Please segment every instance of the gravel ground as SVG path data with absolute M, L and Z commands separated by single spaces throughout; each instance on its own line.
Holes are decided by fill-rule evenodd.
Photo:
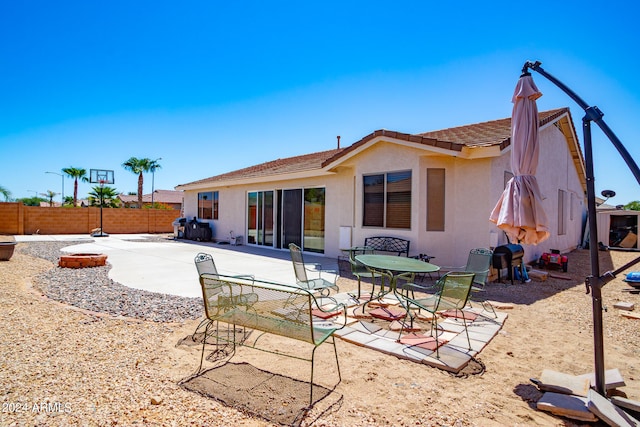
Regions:
M 117 316 L 131 317 L 158 322 L 178 322 L 191 319 L 196 319 L 204 315 L 201 299 L 175 296 L 134 289 L 122 285 L 108 278 L 108 273 L 111 267 L 108 263 L 104 267 L 84 268 L 80 269 L 66 268 L 53 268 L 37 276 L 34 280 L 34 285 L 48 297 L 57 301 L 64 302 L 83 309 L 105 313 Z M 19 247 L 18 252 L 44 259 L 56 264 L 63 253 L 59 249 L 81 242 L 32 242 Z M 99 286 L 100 292 L 94 291 Z
M 108 268 L 62 269 L 56 266 L 59 248 L 67 243 L 20 243 L 10 261 L 0 262 L 0 426 L 230 426 L 264 426 L 269 424 L 183 389 L 177 383 L 196 369 L 200 350 L 194 347 L 176 346 L 177 342 L 194 330 L 199 320 L 175 322 L 176 319 L 197 317 L 197 309 L 186 308 L 194 302 L 184 298 L 162 296 L 125 288 L 107 279 Z M 131 307 L 137 299 L 141 305 L 162 303 L 169 313 L 146 316 L 141 308 Z M 99 313 L 80 309 L 45 298 L 36 286 L 47 290 L 47 295 L 55 295 L 69 303 L 94 309 L 97 304 L 103 304 Z M 134 319 L 138 316 L 155 319 L 173 319 L 174 323 Z M 104 292 L 88 292 L 88 287 L 100 284 Z M 117 317 L 102 314 L 107 310 L 112 311 Z
M 160 295 L 127 288 L 107 279 L 108 267 L 77 270 L 56 268 L 60 248 L 71 243 L 19 243 L 12 260 L 0 263 L 0 426 L 229 426 L 261 426 L 274 425 L 182 388 L 178 383 L 195 370 L 201 355 L 197 345 L 176 345 L 193 332 L 199 320 L 198 300 Z M 461 379 L 445 372 L 344 343 L 338 343 L 343 380 L 332 395 L 338 402 L 324 412 L 320 403 L 301 425 L 327 426 L 419 425 L 424 426 L 578 426 L 583 425 L 534 409 L 541 393 L 529 382 L 545 368 L 577 375 L 587 372 L 593 366 L 591 297 L 585 294 L 584 279 L 589 273 L 588 251 L 578 250 L 570 255 L 569 280 L 550 278 L 544 282 L 511 285 L 494 283 L 487 286 L 486 299 L 514 304 L 504 327 L 479 356 L 487 371 Z M 623 274 L 603 288 L 607 310 L 604 314 L 607 368 L 619 368 L 627 384 L 621 390 L 634 400 L 640 400 L 640 344 L 638 340 L 639 321 L 625 318 L 613 305 L 617 302 L 631 302 L 640 308 L 640 295 L 624 292 Z M 625 264 L 637 253 L 601 253 L 602 271 Z M 308 377 L 308 365 L 277 361 L 276 371 L 296 372 L 293 378 Z M 263 368 L 265 356 L 254 351 L 242 353 L 242 359 Z M 342 276 L 341 289 L 355 286 L 355 281 Z M 291 340 L 274 338 L 277 345 L 292 346 Z M 333 359 L 320 357 L 320 372 Z M 150 306 L 164 304 L 161 311 L 150 311 Z

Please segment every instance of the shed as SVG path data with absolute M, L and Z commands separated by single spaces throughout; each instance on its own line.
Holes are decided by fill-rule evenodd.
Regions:
M 630 249 L 638 250 L 638 224 L 640 221 L 640 211 L 612 209 L 613 210 L 601 210 L 597 212 L 598 240 L 607 246 L 615 248 Z

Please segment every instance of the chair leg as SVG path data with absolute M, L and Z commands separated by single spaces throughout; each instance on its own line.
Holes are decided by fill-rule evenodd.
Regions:
M 412 331 L 413 329 L 414 317 L 410 311 L 411 305 L 408 301 L 406 306 L 404 305 L 402 301 L 400 301 L 400 302 L 402 306 L 404 310 L 405 308 L 405 317 L 403 318 L 403 322 L 399 332 L 399 334 L 397 342 L 400 342 L 405 326 L 407 323 L 407 317 L 411 318 L 410 319 L 410 327 Z
M 434 328 L 434 323 L 435 325 L 435 330 L 436 350 L 436 359 L 440 359 L 439 352 L 439 347 L 438 330 L 437 315 L 435 312 L 431 314 L 433 315 L 431 325 L 431 331 L 433 334 Z
M 484 301 L 480 302 L 482 306 L 484 311 L 491 311 L 496 319 L 498 318 L 497 313 L 494 308 L 492 304 L 488 302 Z M 487 309 L 487 305 L 488 306 L 490 310 Z
M 204 357 L 205 349 L 207 341 L 207 338 L 209 334 L 209 331 L 212 325 L 211 321 L 210 320 L 205 329 L 203 338 L 201 355 L 200 364 L 197 373 L 201 373 Z
M 471 347 L 470 338 L 468 333 L 467 320 L 466 321 L 464 310 L 461 309 L 459 310 L 462 314 L 462 316 L 466 334 L 468 343 L 468 348 L 469 350 L 473 349 Z
M 313 351 L 312 349 L 311 368 L 310 391 L 309 409 L 313 404 L 313 386 L 314 370 L 314 366 L 315 352 L 317 348 L 315 345 Z
M 478 302 L 482 307 L 483 311 L 485 311 L 493 313 L 494 318 L 497 319 L 498 318 L 497 313 L 494 308 L 489 302 L 485 301 L 475 301 L 470 297 L 468 301 L 470 307 L 472 307 L 472 302 Z
M 332 338 L 332 344 L 333 344 L 336 361 L 337 368 L 339 380 L 340 383 L 341 381 L 341 373 L 339 363 L 338 355 L 337 350 L 335 337 L 333 335 Z
M 206 324 L 209 320 L 209 319 L 205 317 L 198 325 L 194 331 L 192 335 L 192 341 L 194 341 L 195 343 L 196 335 L 202 326 Z

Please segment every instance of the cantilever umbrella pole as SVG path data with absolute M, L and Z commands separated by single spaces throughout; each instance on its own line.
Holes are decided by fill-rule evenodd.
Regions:
M 560 88 L 582 108 L 586 114 L 583 120 L 583 133 L 585 156 L 588 218 L 589 219 L 591 276 L 586 279 L 588 293 L 591 289 L 594 329 L 594 354 L 596 391 L 602 395 L 606 395 L 604 372 L 604 346 L 603 342 L 602 299 L 601 289 L 619 270 L 614 273 L 608 272 L 601 277 L 600 273 L 598 247 L 592 240 L 597 237 L 596 208 L 594 182 L 595 178 L 594 174 L 591 131 L 590 122 L 594 121 L 602 130 L 616 148 L 627 164 L 640 186 L 640 170 L 631 156 L 621 142 L 602 119 L 603 113 L 595 106 L 591 107 L 574 92 L 561 82 L 540 67 L 541 63 L 537 61 L 533 63 L 528 61 L 524 65 L 522 70 L 523 74 L 528 73 L 529 68 L 539 73 Z M 628 268 L 640 262 L 640 257 L 624 266 Z

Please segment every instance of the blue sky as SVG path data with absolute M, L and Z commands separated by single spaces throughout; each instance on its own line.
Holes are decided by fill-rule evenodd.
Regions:
M 508 2 L 344 1 L 303 2 L 195 1 L 183 2 L 153 1 L 43 1 L 1 2 L 0 11 L 0 184 L 17 197 L 28 197 L 50 190 L 61 193 L 62 177 L 44 173 L 70 167 L 114 169 L 116 189 L 121 192 L 137 191 L 137 177 L 120 166 L 131 156 L 158 159 L 163 168 L 155 172 L 155 189 L 164 189 L 269 160 L 335 148 L 338 134 L 344 147 L 381 128 L 409 133 L 421 132 L 509 117 L 512 93 L 525 60 L 540 60 L 544 68 L 605 114 L 604 119 L 634 157 L 640 160 L 640 103 L 638 5 L 620 1 Z M 621 204 L 640 199 L 639 185 L 601 130 L 593 126 L 597 192 L 610 188 L 618 193 L 609 203 Z M 537 101 L 540 111 L 569 106 L 582 144 L 582 110 L 556 87 L 534 71 L 533 77 L 544 96 Z M 64 179 L 65 195 L 72 195 L 72 180 Z M 144 193 L 151 192 L 151 175 L 145 177 Z M 91 188 L 83 183 L 78 193 L 82 198 Z

